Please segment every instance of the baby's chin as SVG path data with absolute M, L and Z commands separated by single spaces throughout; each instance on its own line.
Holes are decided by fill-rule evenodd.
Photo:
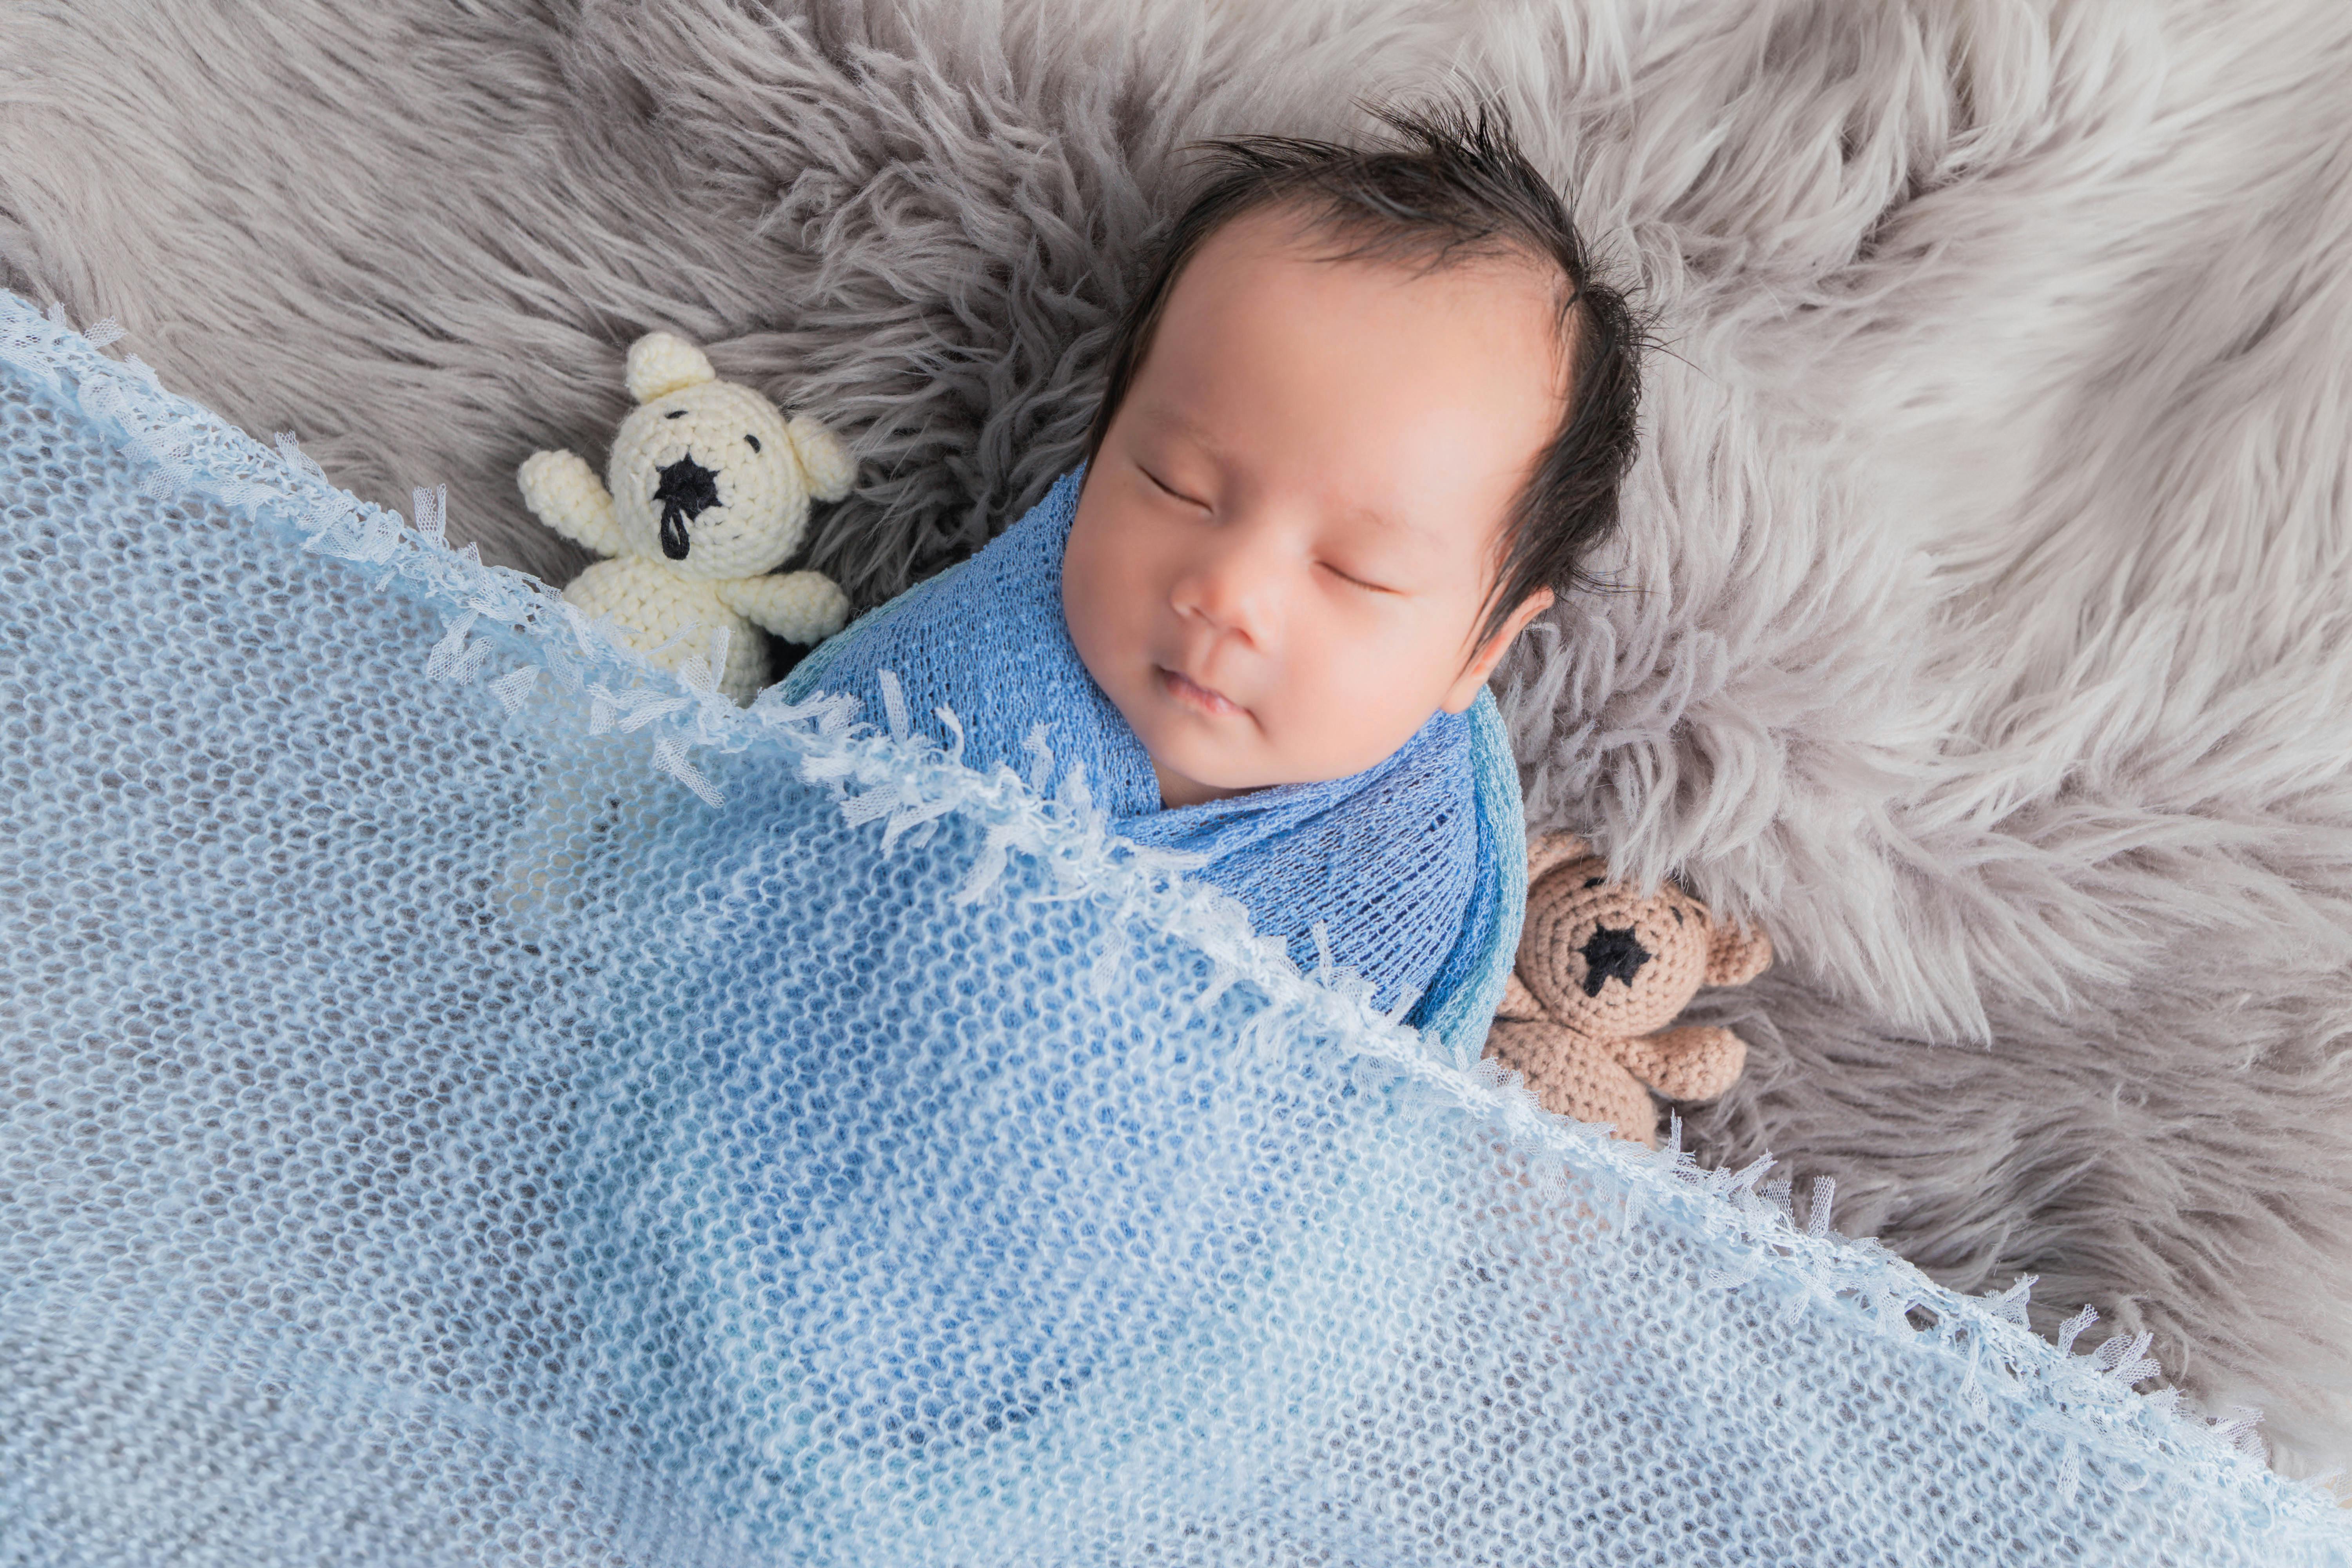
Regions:
M 1173 778 L 1176 793 L 1214 798 L 1287 784 L 1318 783 L 1347 777 L 1379 763 L 1411 738 L 1410 729 L 1390 744 L 1359 731 L 1338 735 L 1301 733 L 1303 726 L 1291 724 L 1278 700 L 1246 707 L 1198 689 L 1180 674 L 1154 665 L 1112 697 L 1152 760 L 1166 794 Z
M 1278 776 L 1283 771 L 1258 747 L 1255 722 L 1247 711 L 1211 715 L 1178 704 L 1155 692 L 1136 704 L 1118 704 L 1153 763 L 1166 798 L 1174 804 L 1177 796 L 1209 798 L 1240 794 L 1296 781 Z
M 1269 742 L 1263 726 L 1248 714 L 1203 721 L 1190 713 L 1171 723 L 1163 713 L 1159 723 L 1132 724 L 1162 778 L 1164 790 L 1171 774 L 1213 795 L 1231 795 L 1282 785 L 1323 782 L 1350 776 L 1385 759 L 1396 747 L 1369 757 L 1333 754 L 1305 748 L 1295 751 Z

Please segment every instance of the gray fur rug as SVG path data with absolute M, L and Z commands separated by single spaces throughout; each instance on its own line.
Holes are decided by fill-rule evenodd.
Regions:
M 864 464 L 859 491 L 823 519 L 811 555 L 868 604 L 981 542 L 1074 460 L 1129 258 L 1167 202 L 1189 138 L 1243 130 L 1352 134 L 1358 98 L 1489 87 L 1662 322 L 1615 593 L 1565 605 L 1500 676 L 1536 820 L 1589 830 L 1628 874 L 1682 874 L 1703 897 L 1768 923 L 1784 957 L 1766 981 L 1706 1005 L 1756 1046 L 1747 1081 L 1688 1126 L 1705 1156 L 1835 1177 L 1839 1228 L 1874 1234 L 1952 1286 L 1995 1290 L 2031 1272 L 2039 1326 L 2095 1304 L 2108 1327 L 2151 1329 L 2167 1368 L 2209 1407 L 2260 1405 L 2281 1468 L 2304 1474 L 2352 1461 L 2352 11 L 2333 0 L 2262 4 L 1563 0 L 17 0 L 0 10 L 0 269 L 17 290 L 127 326 L 130 350 L 257 433 L 291 427 L 345 486 L 402 506 L 413 484 L 448 482 L 453 533 L 560 581 L 582 562 L 521 511 L 512 471 L 534 447 L 600 447 L 623 411 L 622 348 L 656 325 L 709 342 L 717 363 L 850 434 Z

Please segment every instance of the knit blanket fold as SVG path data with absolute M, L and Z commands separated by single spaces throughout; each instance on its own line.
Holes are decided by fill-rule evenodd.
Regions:
M 2347 1564 L 2352 1528 L 2319 1489 L 2279 1480 L 2221 1425 L 2144 1395 L 2146 1340 L 2030 1334 L 2021 1291 L 1963 1299 L 1871 1245 L 1846 1241 L 1766 1163 L 1714 1172 L 1547 1118 L 1521 1089 L 1372 1007 L 1362 982 L 1298 972 L 1189 860 L 1123 836 L 1101 805 L 966 766 L 925 735 L 821 696 L 736 710 L 703 669 L 656 674 L 530 579 L 446 549 L 429 496 L 408 521 L 338 491 L 289 438 L 265 447 L 16 299 L 0 300 L 0 1562 L 48 1564 L 1373 1563 L 1981 1563 Z
M 870 715 L 900 702 L 911 720 L 977 769 L 1012 765 L 1041 785 L 1074 768 L 1126 837 L 1201 857 L 1200 879 L 1239 899 L 1260 932 L 1279 938 L 1294 963 L 1344 968 L 1370 982 L 1373 1005 L 1425 1024 L 1477 973 L 1479 929 L 1496 921 L 1507 894 L 1497 867 L 1518 851 L 1518 824 L 1479 821 L 1475 751 L 1502 742 L 1491 694 L 1480 693 L 1481 715 L 1436 713 L 1391 757 L 1346 779 L 1284 785 L 1180 808 L 1163 810 L 1150 755 L 1081 662 L 1063 620 L 1061 563 L 1083 486 L 1084 468 L 1060 479 L 1043 500 L 973 558 L 884 605 L 812 652 L 775 694 L 787 702 L 828 690 L 857 696 Z

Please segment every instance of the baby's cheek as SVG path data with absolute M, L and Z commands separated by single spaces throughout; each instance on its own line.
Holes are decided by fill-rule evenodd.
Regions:
M 1428 714 L 1411 714 L 1419 683 L 1399 664 L 1393 648 L 1374 638 L 1344 638 L 1296 665 L 1282 689 L 1279 730 L 1284 765 L 1296 778 L 1338 778 L 1376 764 L 1402 744 Z

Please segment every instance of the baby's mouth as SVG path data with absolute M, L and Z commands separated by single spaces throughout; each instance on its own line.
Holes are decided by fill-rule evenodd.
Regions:
M 1200 685 L 1176 671 L 1164 667 L 1155 667 L 1155 675 L 1164 692 L 1178 702 L 1207 715 L 1223 716 L 1241 713 L 1243 710 L 1220 693 Z

